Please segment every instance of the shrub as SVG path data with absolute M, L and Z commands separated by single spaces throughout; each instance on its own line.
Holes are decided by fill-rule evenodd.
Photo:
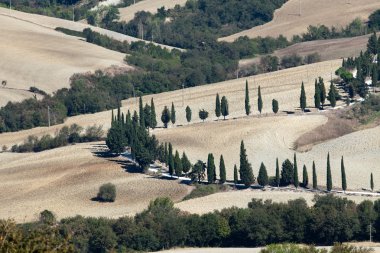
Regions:
M 44 224 L 51 225 L 52 225 L 56 223 L 56 218 L 54 214 L 50 211 L 49 210 L 45 210 L 41 212 L 40 215 L 39 221 Z
M 116 197 L 116 187 L 115 185 L 111 183 L 106 183 L 108 184 L 103 184 L 99 189 L 99 191 L 97 195 L 97 200 L 101 201 L 102 202 L 114 202 Z
M 228 188 L 228 186 L 224 185 L 216 185 L 212 184 L 208 185 L 195 184 L 196 187 L 189 195 L 185 196 L 184 200 L 185 200 L 202 197 L 216 193 L 222 191 L 226 191 Z

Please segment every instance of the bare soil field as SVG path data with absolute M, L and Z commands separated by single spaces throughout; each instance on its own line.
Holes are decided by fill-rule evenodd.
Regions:
M 299 97 L 301 84 L 304 80 L 307 97 L 307 101 L 309 105 L 313 105 L 314 83 L 314 79 L 321 76 L 329 80 L 331 73 L 335 71 L 342 62 L 337 60 L 298 67 L 260 75 L 236 79 L 223 82 L 152 95 L 142 97 L 145 103 L 149 103 L 153 96 L 155 104 L 158 124 L 162 126 L 160 118 L 164 106 L 170 107 L 173 101 L 176 107 L 177 125 L 187 125 L 185 115 L 185 108 L 188 104 L 193 111 L 192 123 L 201 123 L 198 114 L 199 110 L 204 108 L 209 111 L 210 115 L 208 121 L 216 119 L 214 112 L 216 92 L 228 98 L 229 104 L 230 119 L 236 117 L 241 117 L 245 115 L 244 108 L 244 101 L 245 81 L 248 80 L 250 89 L 250 93 L 252 108 L 252 115 L 258 118 L 259 114 L 257 108 L 257 94 L 258 86 L 260 85 L 264 104 L 263 109 L 263 114 L 272 113 L 271 101 L 276 98 L 279 102 L 279 115 L 286 115 L 285 111 L 295 111 L 299 107 Z M 48 133 L 53 134 L 64 125 L 57 125 L 49 128 L 45 127 L 41 127 L 14 133 L 4 133 L 0 135 L 0 145 L 6 145 L 10 148 L 13 144 L 22 142 L 30 135 L 35 135 L 40 136 Z M 67 119 L 65 125 L 76 123 L 84 127 L 95 124 L 103 125 L 105 130 L 110 127 L 111 111 L 107 111 L 94 114 L 76 116 Z M 132 111 L 138 109 L 138 99 L 131 98 L 122 102 L 122 112 L 126 113 L 128 109 Z M 158 128 L 154 133 L 165 132 Z
M 223 41 L 232 42 L 241 36 L 247 36 L 251 38 L 257 37 L 259 36 L 264 37 L 268 36 L 273 37 L 277 37 L 281 34 L 290 39 L 294 35 L 299 35 L 307 31 L 307 27 L 310 25 L 325 25 L 329 27 L 333 26 L 338 27 L 343 27 L 347 25 L 356 18 L 366 21 L 371 13 L 380 8 L 380 2 L 376 0 L 333 0 L 335 1 L 323 0 L 318 1 L 310 0 L 290 0 L 279 9 L 275 11 L 273 20 L 271 22 L 225 37 L 219 39 Z M 301 3 L 301 16 L 300 13 L 300 1 Z
M 0 80 L 7 80 L 7 87 L 0 89 L 0 106 L 4 105 L 9 101 L 19 101 L 33 96 L 33 94 L 27 91 L 29 87 L 34 86 L 46 92 L 51 93 L 57 89 L 69 86 L 69 80 L 72 75 L 76 73 L 94 72 L 96 70 L 109 68 L 113 66 L 121 67 L 127 71 L 134 69 L 123 61 L 126 55 L 97 46 L 78 39 L 32 23 L 12 18 L 8 16 L 0 15 L 0 50 L 2 54 L 0 58 Z
M 199 198 L 192 199 L 181 202 L 175 204 L 176 207 L 184 211 L 191 213 L 202 214 L 231 207 L 246 208 L 253 198 L 265 200 L 272 200 L 273 202 L 284 203 L 288 202 L 289 200 L 293 200 L 301 198 L 305 199 L 308 205 L 312 206 L 315 193 L 305 192 L 277 191 L 265 190 L 267 191 L 259 190 L 252 190 L 248 189 L 246 190 L 241 190 L 218 193 Z M 369 200 L 374 201 L 380 198 L 376 197 L 354 196 L 347 196 L 342 194 L 338 194 L 335 196 L 344 197 L 357 203 L 359 203 L 364 200 Z
M 10 13 L 9 10 L 4 8 L 0 8 L 0 15 L 10 16 L 16 19 L 21 20 L 41 26 L 47 28 L 54 29 L 60 27 L 77 31 L 82 31 L 86 28 L 90 28 L 94 31 L 107 36 L 116 40 L 122 41 L 126 41 L 129 43 L 142 40 L 140 39 L 119 33 L 93 26 L 84 23 L 78 22 L 74 22 L 67 20 L 61 19 L 45 16 L 40 15 L 21 12 L 13 10 Z M 154 44 L 170 50 L 174 48 L 170 46 L 154 43 Z
M 272 55 L 280 58 L 294 54 L 297 54 L 304 57 L 310 54 L 317 53 L 321 56 L 321 61 L 325 61 L 343 58 L 351 57 L 355 57 L 359 55 L 362 50 L 365 51 L 368 40 L 369 35 L 350 38 L 335 39 L 327 40 L 323 40 L 304 42 L 298 43 L 280 50 L 276 50 Z M 261 63 L 260 62 L 261 57 L 254 57 L 256 58 L 244 59 L 239 61 L 239 66 L 244 67 L 249 65 Z
M 156 179 L 149 176 L 125 169 L 124 164 L 118 164 L 119 158 L 106 158 L 96 157 L 96 152 L 103 151 L 103 146 L 98 143 L 90 143 L 65 147 L 40 153 L 28 154 L 0 153 L 0 182 L 0 198 L 2 202 L 0 209 L 0 218 L 13 218 L 19 222 L 30 221 L 36 219 L 41 211 L 47 209 L 52 211 L 60 218 L 77 215 L 90 216 L 118 217 L 132 215 L 145 209 L 150 201 L 158 197 L 168 196 L 175 201 L 182 199 L 191 188 L 173 181 Z M 90 200 L 95 197 L 101 185 L 110 182 L 115 184 L 117 189 L 116 201 L 112 203 L 102 203 Z
M 188 0 L 145 0 L 137 3 L 124 8 L 119 8 L 120 14 L 120 20 L 128 22 L 132 20 L 137 12 L 143 11 L 152 13 L 153 14 L 157 13 L 157 9 L 163 7 L 165 7 L 165 9 L 171 9 L 178 5 L 182 6 L 183 4 L 184 6 L 187 1 Z

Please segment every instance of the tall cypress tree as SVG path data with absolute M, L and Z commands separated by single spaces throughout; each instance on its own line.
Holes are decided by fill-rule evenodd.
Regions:
M 174 168 L 176 176 L 180 177 L 182 174 L 182 163 L 180 158 L 179 153 L 178 151 L 175 152 L 174 163 Z
M 120 106 L 118 106 L 117 113 L 117 122 L 120 122 L 121 118 L 121 111 Z
M 323 78 L 319 77 L 319 81 L 318 81 L 320 93 L 320 101 L 323 109 L 324 103 L 325 105 L 326 95 L 326 91 L 324 83 Z
M 239 181 L 238 176 L 238 170 L 236 164 L 234 166 L 234 182 L 235 188 L 238 183 L 238 179 Z
M 248 161 L 245 146 L 244 148 L 244 143 L 245 142 L 241 141 L 240 154 L 240 178 L 244 185 L 248 187 L 249 186 L 255 182 L 255 178 L 252 171 L 252 167 L 250 163 Z
M 218 92 L 216 96 L 215 108 L 215 112 L 217 119 L 218 117 L 218 120 L 221 115 L 221 104 Z
M 248 82 L 246 79 L 245 95 L 245 110 L 247 117 L 250 113 L 251 105 L 250 106 L 249 91 Z
M 169 163 L 169 155 L 168 146 L 167 142 L 165 142 L 164 149 L 164 155 L 165 159 L 164 163 L 165 162 L 168 167 Z
M 229 115 L 229 107 L 227 98 L 224 95 L 221 100 L 221 112 L 224 118 L 225 121 L 225 117 Z
M 176 122 L 176 113 L 173 101 L 172 103 L 171 111 L 170 116 L 170 117 L 172 124 L 175 124 Z
M 263 106 L 263 103 L 261 93 L 261 88 L 259 85 L 258 90 L 258 109 L 260 113 L 261 114 Z
M 301 87 L 300 102 L 300 107 L 303 113 L 305 110 L 307 105 L 306 104 L 306 95 L 303 81 Z
M 207 165 L 207 175 L 208 183 L 214 183 L 215 179 L 215 168 L 214 157 L 212 153 L 211 152 L 208 156 Z
M 315 108 L 319 109 L 321 105 L 320 91 L 318 83 L 316 79 L 315 80 L 315 89 L 314 100 Z
M 277 157 L 276 160 L 276 171 L 275 182 L 277 187 L 281 186 L 280 185 L 280 177 L 279 162 Z
M 371 173 L 370 180 L 370 186 L 373 193 L 374 190 L 374 186 L 373 173 Z
M 186 108 L 186 119 L 188 123 L 191 121 L 192 117 L 192 112 L 190 107 L 188 105 Z
M 334 108 L 336 105 L 336 100 L 335 87 L 331 81 L 330 88 L 328 96 L 328 100 L 330 101 L 331 108 L 332 107 Z
M 304 165 L 303 168 L 303 181 L 302 186 L 306 188 L 308 187 L 309 180 L 308 176 L 308 172 L 307 171 L 306 165 Z
M 344 162 L 343 156 L 342 155 L 341 162 L 341 172 L 342 184 L 342 188 L 344 192 L 346 191 L 347 187 L 346 176 Z
M 327 181 L 326 185 L 327 187 L 327 191 L 329 191 L 329 193 L 332 189 L 332 177 L 331 173 L 330 160 L 330 156 L 328 152 L 327 161 Z
M 294 153 L 294 171 L 293 182 L 295 187 L 298 188 L 299 186 L 298 170 L 297 162 L 296 153 Z
M 163 123 L 165 128 L 169 127 L 168 126 L 169 121 L 170 123 L 170 117 L 171 117 L 169 109 L 168 110 L 167 106 L 165 106 L 162 112 L 161 119 L 161 120 Z
M 169 173 L 172 177 L 173 176 L 174 170 L 174 163 L 173 150 L 172 145 L 173 144 L 169 143 L 168 154 L 168 161 Z
M 226 182 L 226 171 L 223 155 L 221 155 L 220 158 L 220 163 L 219 167 L 220 171 L 220 183 L 222 183 L 222 184 Z
M 111 127 L 112 127 L 115 121 L 114 116 L 114 110 L 112 110 L 111 119 Z
M 155 108 L 154 102 L 152 97 L 151 99 L 151 106 L 150 110 L 151 108 L 150 120 L 150 124 L 151 128 L 154 128 L 152 129 L 156 128 L 157 124 L 157 121 L 156 117 L 157 119 Z
M 186 174 L 188 174 L 190 170 L 192 165 L 191 164 L 191 163 L 187 157 L 185 153 L 186 152 L 183 152 L 181 160 L 182 164 L 182 169 L 186 176 L 188 175 Z
M 263 162 L 262 162 L 260 166 L 259 172 L 257 180 L 259 185 L 263 187 L 265 187 L 268 183 L 269 180 L 268 177 L 267 171 L 265 166 Z
M 140 95 L 139 100 L 139 123 L 141 127 L 145 127 L 145 123 L 144 110 L 142 98 Z
M 316 170 L 315 162 L 313 160 L 313 167 L 312 165 L 313 173 L 313 188 L 314 190 L 318 189 L 317 181 L 317 177 Z

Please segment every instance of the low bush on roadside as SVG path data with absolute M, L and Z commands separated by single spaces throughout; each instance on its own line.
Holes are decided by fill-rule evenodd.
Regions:
M 218 192 L 227 191 L 229 187 L 230 186 L 222 185 L 211 184 L 209 185 L 195 184 L 195 188 L 196 187 L 191 193 L 184 197 L 184 201 L 185 200 L 202 197 L 213 194 Z

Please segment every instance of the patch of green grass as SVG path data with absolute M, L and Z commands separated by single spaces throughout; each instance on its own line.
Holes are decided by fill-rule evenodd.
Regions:
M 200 184 L 195 184 L 195 188 L 196 187 L 191 193 L 186 196 L 185 196 L 183 200 L 187 200 L 197 198 L 202 197 L 213 194 L 219 192 L 220 192 L 226 191 L 231 187 L 226 185 L 210 184 L 206 185 Z
M 55 28 L 55 30 L 63 33 L 67 35 L 79 37 L 85 38 L 85 34 L 84 36 L 83 32 L 73 30 L 65 28 L 60 27 L 56 27 L 58 28 Z

